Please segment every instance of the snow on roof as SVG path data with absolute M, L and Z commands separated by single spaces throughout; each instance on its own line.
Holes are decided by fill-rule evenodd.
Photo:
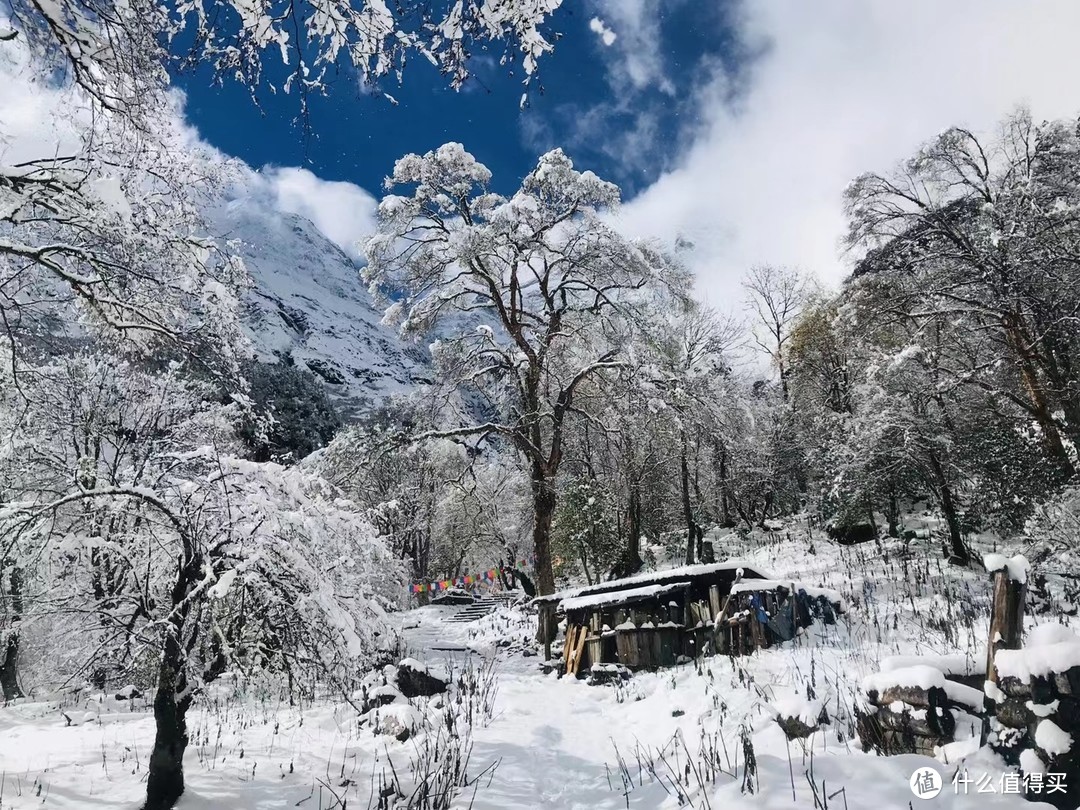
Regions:
M 668 593 L 684 589 L 690 585 L 689 581 L 668 584 L 655 584 L 632 589 L 612 591 L 598 594 L 585 595 L 563 599 L 559 605 L 559 609 L 563 611 L 577 610 L 585 608 L 593 608 L 611 604 L 636 602 L 648 600 Z
M 916 665 L 868 675 L 863 679 L 862 687 L 865 692 L 876 692 L 880 694 L 893 687 L 907 687 L 928 690 L 935 687 L 943 689 L 949 699 L 966 706 L 977 709 L 982 707 L 984 696 L 982 691 L 946 679 L 941 670 L 929 665 Z
M 622 590 L 632 587 L 653 584 L 665 584 L 669 582 L 692 579 L 718 573 L 729 572 L 736 573 L 739 569 L 743 569 L 744 576 L 755 579 L 772 578 L 760 568 L 744 560 L 730 560 L 720 563 L 690 565 L 639 574 L 629 577 L 591 585 L 568 589 L 534 599 L 533 604 L 557 603 L 569 598 Z
M 748 579 L 732 586 L 731 593 L 755 592 L 765 590 L 774 590 L 780 588 L 790 590 L 794 584 L 795 591 L 803 591 L 812 598 L 824 597 L 831 603 L 840 605 L 844 604 L 840 595 L 836 590 L 806 585 L 798 580 Z

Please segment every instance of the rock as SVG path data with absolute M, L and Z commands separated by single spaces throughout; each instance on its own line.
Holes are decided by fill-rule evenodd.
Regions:
M 671 716 L 675 718 L 680 717 L 685 715 L 684 711 L 680 709 L 675 709 L 671 711 Z
M 403 696 L 410 698 L 435 695 L 446 691 L 448 686 L 448 680 L 431 673 L 427 667 L 413 659 L 405 659 L 398 664 L 396 680 L 398 688 Z
M 390 705 L 373 710 L 365 716 L 366 721 L 370 723 L 371 727 L 376 733 L 393 737 L 397 740 L 403 742 L 409 739 L 415 731 L 423 726 L 423 714 L 413 706 L 406 703 Z
M 532 657 L 537 655 L 536 651 L 528 648 L 522 649 L 522 657 Z
M 630 670 L 624 666 L 618 664 L 608 663 L 596 663 L 589 669 L 587 683 L 593 686 L 600 685 L 628 680 L 632 677 Z
M 1030 699 L 1032 695 L 1031 684 L 1022 682 L 1018 678 L 1011 676 L 999 677 L 998 688 L 1007 695 L 1011 697 Z
M 877 530 L 873 525 L 865 523 L 846 525 L 829 525 L 826 530 L 829 537 L 841 545 L 853 545 L 871 541 L 877 539 Z
M 384 685 L 371 690 L 362 696 L 362 711 L 366 713 L 375 708 L 392 704 L 402 697 L 402 693 L 395 687 L 391 685 Z
M 538 667 L 545 675 L 548 674 L 554 673 L 561 677 L 564 672 L 565 666 L 564 660 L 561 657 L 550 661 L 542 661 L 538 662 Z
M 775 719 L 789 740 L 806 738 L 819 729 L 818 724 L 808 725 L 799 718 L 795 717 L 786 717 L 778 715 Z
M 144 697 L 142 691 L 133 685 L 129 685 L 124 687 L 115 694 L 115 700 L 132 700 Z
M 1027 705 L 1030 701 L 1017 698 L 1010 698 L 996 705 L 996 719 L 1004 726 L 1017 729 L 1026 729 L 1034 724 L 1036 719 L 1033 712 Z
M 401 742 L 407 741 L 411 735 L 411 730 L 399 717 L 392 715 L 386 715 L 381 718 L 376 726 L 378 733 L 391 736 Z

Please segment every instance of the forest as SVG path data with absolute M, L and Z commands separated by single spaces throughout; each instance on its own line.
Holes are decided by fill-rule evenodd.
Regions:
M 946 565 L 981 573 L 984 538 L 1021 550 L 1043 578 L 1054 575 L 1075 598 L 1080 502 L 1080 127 L 1076 119 L 1040 121 L 1021 107 L 986 132 L 950 127 L 895 166 L 869 167 L 845 191 L 847 278 L 836 287 L 799 268 L 762 263 L 745 268 L 738 299 L 704 303 L 685 256 L 694 246 L 636 238 L 619 225 L 620 189 L 556 149 L 539 155 L 527 176 L 499 180 L 459 142 L 401 157 L 392 167 L 356 274 L 387 327 L 424 354 L 425 377 L 409 391 L 346 413 L 311 369 L 258 359 L 252 352 L 245 299 L 254 283 L 232 243 L 210 229 L 203 212 L 242 171 L 233 161 L 198 147 L 182 125 L 166 71 L 176 51 L 257 92 L 265 62 L 283 54 L 300 113 L 342 59 L 380 88 L 409 79 L 406 54 L 427 57 L 453 87 L 467 80 L 469 49 L 496 42 L 529 80 L 554 44 L 544 36 L 560 2 L 468 2 L 436 18 L 424 3 L 396 16 L 381 2 L 165 3 L 16 2 L 0 21 L 0 58 L 8 75 L 37 74 L 62 151 L 43 155 L 13 127 L 0 172 L 0 687 L 10 703 L 77 683 L 103 693 L 132 685 L 151 697 L 154 735 L 145 788 L 145 810 L 173 807 L 183 791 L 189 720 L 218 683 L 241 679 L 290 696 L 351 695 L 362 675 L 400 653 L 392 617 L 431 598 L 430 586 L 492 568 L 531 596 L 632 575 L 674 559 L 688 565 L 732 557 L 749 537 L 776 530 L 848 544 L 919 539 L 912 514 L 941 516 L 932 554 Z M 235 29 L 214 25 L 216 13 L 243 21 Z

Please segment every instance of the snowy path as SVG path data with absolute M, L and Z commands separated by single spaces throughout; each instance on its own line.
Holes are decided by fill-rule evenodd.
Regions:
M 521 657 L 521 653 L 499 657 L 499 686 L 496 715 L 489 727 L 475 729 L 472 764 L 477 770 L 494 761 L 500 761 L 493 779 L 478 790 L 473 807 L 477 810 L 502 810 L 513 807 L 570 810 L 627 806 L 621 794 L 610 789 L 604 761 L 614 757 L 609 724 L 618 720 L 613 716 L 597 722 L 596 692 L 573 680 L 559 680 L 539 674 L 536 657 Z M 433 664 L 470 655 L 495 656 L 496 648 L 488 642 L 468 638 L 478 627 L 442 622 L 444 608 L 438 612 L 423 610 L 414 612 L 422 624 L 404 631 L 412 654 Z M 433 649 L 438 647 L 473 645 L 479 652 L 456 653 Z
M 497 656 L 499 685 L 495 716 L 487 727 L 474 729 L 471 774 L 499 761 L 495 774 L 458 800 L 457 807 L 484 810 L 532 809 L 539 810 L 674 810 L 681 805 L 670 782 L 666 787 L 638 767 L 636 746 L 647 752 L 666 746 L 677 771 L 684 772 L 687 751 L 699 752 L 701 735 L 720 729 L 727 748 L 725 772 L 718 775 L 707 804 L 698 793 L 692 807 L 762 810 L 815 807 L 807 772 L 812 770 L 817 791 L 835 794 L 828 807 L 891 810 L 919 806 L 937 810 L 978 810 L 1046 807 L 1015 795 L 957 794 L 949 783 L 935 799 L 923 802 L 913 797 L 907 780 L 916 769 L 935 765 L 947 781 L 953 772 L 949 767 L 922 756 L 879 757 L 859 751 L 849 742 L 839 742 L 833 729 L 817 735 L 805 749 L 797 743 L 788 744 L 769 714 L 768 702 L 790 696 L 809 670 L 850 677 L 851 650 L 840 646 L 810 646 L 769 651 L 745 659 L 709 658 L 700 674 L 690 665 L 658 673 L 638 673 L 629 684 L 629 699 L 619 703 L 614 689 L 539 673 L 537 658 L 494 646 L 499 637 L 523 638 L 520 614 L 504 611 L 468 626 L 442 623 L 442 610 L 427 608 L 410 612 L 405 631 L 411 654 L 434 664 L 470 656 Z M 737 729 L 744 724 L 752 731 L 757 760 L 757 783 L 753 794 L 743 793 Z M 624 794 L 615 745 L 636 782 L 629 795 Z M 1000 763 L 975 761 L 970 768 L 1000 775 Z M 674 755 L 668 743 L 679 733 L 687 745 Z M 433 647 L 469 647 L 469 652 L 448 652 Z

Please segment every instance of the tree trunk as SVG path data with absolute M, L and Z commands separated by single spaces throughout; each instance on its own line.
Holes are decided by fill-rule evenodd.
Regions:
M 583 571 L 588 585 L 593 585 L 593 579 L 588 566 L 587 553 L 585 543 L 579 543 L 579 553 Z
M 3 651 L 3 656 L 0 660 L 0 686 L 5 702 L 24 697 L 18 682 L 19 628 L 23 606 L 23 580 L 21 567 L 15 565 L 11 570 L 9 591 L 11 606 L 11 618 Z
M 191 700 L 186 696 L 178 700 L 177 696 L 180 683 L 181 650 L 179 640 L 170 634 L 166 641 L 159 672 L 159 678 L 154 703 L 154 715 L 156 726 L 155 740 L 150 758 L 146 801 L 143 810 L 171 810 L 184 791 L 183 758 L 188 742 L 186 723 L 186 712 Z
M 899 530 L 898 526 L 900 514 L 900 510 L 898 500 L 894 490 L 890 492 L 887 500 L 885 516 L 888 524 L 888 535 L 894 538 L 899 537 Z
M 1051 398 L 1033 362 L 1033 352 L 1029 349 L 1030 343 L 1023 329 L 1019 325 L 1020 318 L 1015 315 L 1007 315 L 1003 320 L 1007 344 L 1015 355 L 1021 378 L 1028 395 L 1031 411 L 1039 424 L 1048 453 L 1057 465 L 1064 477 L 1069 477 L 1076 472 L 1068 452 L 1063 443 L 1057 421 L 1053 418 Z
M 690 493 L 690 482 L 687 447 L 685 432 L 682 437 L 682 450 L 680 460 L 680 479 L 681 483 L 683 515 L 687 532 L 687 539 L 685 561 L 688 566 L 695 562 L 695 526 L 692 513 Z
M 539 595 L 548 595 L 555 592 L 551 548 L 551 530 L 556 504 L 555 479 L 542 475 L 534 475 L 532 483 L 534 519 L 533 532 L 533 543 L 536 560 L 536 586 Z
M 970 555 L 964 542 L 952 490 L 939 459 L 935 453 L 931 451 L 929 457 L 935 476 L 938 480 L 939 495 L 942 509 L 949 531 L 951 549 L 949 558 L 951 562 L 964 565 L 970 562 Z
M 719 515 L 721 527 L 729 528 L 735 525 L 731 515 L 730 497 L 728 492 L 727 469 L 727 453 L 721 442 L 717 441 L 714 445 L 714 464 L 716 469 L 717 485 L 719 497 Z
M 640 553 L 641 534 L 642 530 L 641 519 L 641 505 L 639 484 L 635 481 L 630 484 L 628 514 L 628 541 L 621 572 L 621 576 L 629 576 L 641 569 L 643 563 Z

